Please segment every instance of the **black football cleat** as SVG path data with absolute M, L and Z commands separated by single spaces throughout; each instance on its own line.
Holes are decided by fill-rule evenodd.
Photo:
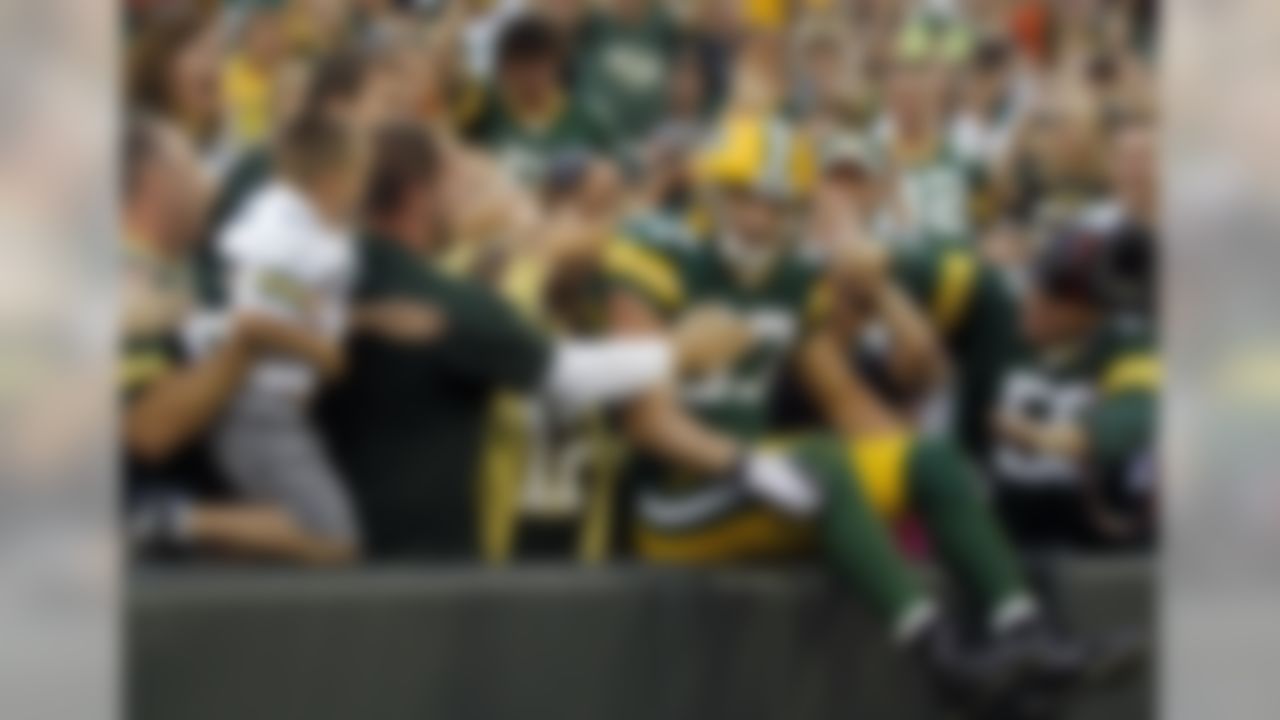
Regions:
M 1047 692 L 1039 689 L 1028 683 L 1022 683 L 998 699 L 981 716 L 975 716 L 973 720 L 1064 720 L 1069 717 L 1070 705 L 1070 698 L 1058 693 Z
M 1002 647 L 977 648 L 965 647 L 954 628 L 948 623 L 936 621 L 918 636 L 910 647 L 910 655 L 920 665 L 943 707 L 957 716 L 965 718 L 981 718 L 1019 682 L 1023 671 L 1021 656 L 1003 651 Z
M 1146 656 L 1146 642 L 1137 633 L 1116 633 L 1092 639 L 1075 638 L 1053 630 L 1042 622 L 1032 622 L 1003 635 L 994 642 L 998 653 L 1008 655 L 1027 684 L 1041 692 L 1068 695 L 1088 687 L 1108 684 L 1120 680 L 1140 667 Z

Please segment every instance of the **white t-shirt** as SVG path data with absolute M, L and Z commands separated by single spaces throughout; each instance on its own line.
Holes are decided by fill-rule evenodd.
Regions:
M 224 263 L 228 292 L 228 315 L 248 310 L 262 313 L 335 339 L 345 334 L 351 290 L 356 271 L 355 239 L 349 229 L 336 227 L 322 219 L 298 190 L 278 181 L 262 188 L 216 238 L 217 250 Z M 292 358 L 258 360 L 245 391 L 298 398 L 310 393 L 316 382 L 316 372 L 308 365 Z

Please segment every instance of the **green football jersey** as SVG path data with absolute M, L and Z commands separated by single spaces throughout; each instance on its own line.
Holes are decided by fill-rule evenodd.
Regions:
M 666 13 L 655 7 L 644 19 L 633 23 L 623 22 L 606 14 L 597 14 L 588 21 L 580 38 L 575 64 L 577 90 L 592 114 L 623 138 L 638 138 L 650 131 L 661 117 L 665 106 L 664 96 L 671 62 L 677 46 L 678 30 Z
M 535 125 L 522 122 L 495 93 L 470 129 L 471 136 L 493 153 L 502 167 L 521 182 L 532 185 L 541 182 L 549 165 L 560 154 L 577 151 L 610 154 L 614 149 L 612 135 L 605 125 L 586 111 L 576 99 L 566 96 L 556 112 L 545 122 Z
M 938 240 L 898 250 L 893 257 L 893 273 L 900 286 L 911 296 L 936 329 L 951 362 L 954 378 L 951 411 L 947 419 L 951 430 L 974 457 L 985 457 L 988 449 L 991 413 L 1000 378 L 1019 352 L 1016 300 L 1004 277 L 994 268 L 984 262 L 965 242 Z
M 816 306 L 820 275 L 818 266 L 795 249 L 785 249 L 756 283 L 743 283 L 714 241 L 697 239 L 671 223 L 630 223 L 626 237 L 615 242 L 609 251 L 608 264 L 614 285 L 635 293 L 668 318 L 685 308 L 713 304 L 729 307 L 741 316 L 751 329 L 754 342 L 738 361 L 722 371 L 683 382 L 679 391 L 684 402 L 696 415 L 714 427 L 747 441 L 762 436 L 769 428 L 771 390 Z
M 1047 454 L 997 439 L 993 444 L 989 463 L 997 483 L 1025 489 L 1057 489 L 1075 487 L 1088 472 L 1100 477 L 1108 493 L 1124 493 L 1133 473 L 1142 470 L 1154 438 L 1157 396 L 1160 368 L 1149 332 L 1108 323 L 1073 353 L 1027 353 L 1010 365 L 1002 377 L 997 400 L 1000 411 L 1046 423 L 1072 423 L 1082 427 L 1087 437 L 1089 456 L 1085 464 L 1060 456 Z

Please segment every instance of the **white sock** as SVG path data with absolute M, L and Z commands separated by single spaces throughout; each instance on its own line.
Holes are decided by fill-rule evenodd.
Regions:
M 932 600 L 925 598 L 914 602 L 899 615 L 893 623 L 892 632 L 893 642 L 900 647 L 909 646 L 927 629 L 933 624 L 937 617 L 937 608 Z
M 991 610 L 989 618 L 989 626 L 992 633 L 997 635 L 1002 634 L 1035 618 L 1039 613 L 1038 603 L 1033 597 L 1025 593 L 1018 593 L 1000 602 Z

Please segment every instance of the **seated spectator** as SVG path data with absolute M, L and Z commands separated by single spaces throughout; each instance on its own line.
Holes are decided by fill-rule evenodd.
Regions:
M 223 482 L 208 453 L 209 430 L 246 379 L 256 357 L 290 351 L 287 334 L 274 320 L 256 315 L 241 316 L 215 351 L 196 361 L 184 349 L 180 327 L 192 299 L 186 262 L 203 210 L 205 192 L 191 147 L 181 135 L 155 121 L 133 120 L 127 131 L 125 154 L 124 235 L 126 239 L 124 349 L 121 380 L 124 408 L 122 422 L 129 528 L 135 547 L 143 554 L 195 553 L 313 564 L 340 562 L 351 558 L 349 549 L 311 536 L 280 507 L 238 499 Z
M 226 103 L 229 139 L 233 147 L 238 149 L 265 141 L 274 125 L 273 112 L 288 48 L 284 25 L 285 12 L 277 2 L 255 2 L 246 7 L 234 49 L 223 66 L 221 75 L 222 93 Z
M 594 116 L 625 140 L 639 140 L 647 136 L 661 118 L 665 91 L 678 45 L 679 30 L 661 3 L 654 0 L 608 0 L 590 17 L 575 44 L 574 68 L 576 89 Z
M 1032 546 L 1129 547 L 1152 539 L 1154 464 L 1152 450 L 1159 368 L 1149 332 L 1140 327 L 1117 323 L 1109 312 L 1105 271 L 1110 240 L 1096 230 L 1072 227 L 1050 238 L 1035 267 L 1032 287 L 1022 300 L 1022 330 L 1029 349 L 1023 358 L 1010 365 L 1001 380 L 990 463 L 1000 509 L 1011 533 L 1023 544 Z
M 1027 119 L 1021 150 L 1012 169 L 1013 188 L 1009 195 L 1007 212 L 1020 222 L 1047 227 L 1067 221 L 1084 208 L 1105 198 L 1109 190 L 1105 170 L 1105 130 L 1095 98 L 1082 86 L 1064 81 L 1063 85 L 1039 96 Z
M 665 135 L 695 141 L 706 131 L 713 109 L 713 99 L 710 95 L 710 72 L 707 64 L 695 45 L 687 41 L 674 53 L 666 80 L 666 90 L 662 102 L 664 111 L 649 140 Z
M 146 112 L 171 122 L 195 143 L 203 164 L 216 173 L 224 168 L 227 160 L 222 117 L 223 100 L 218 75 L 222 49 L 217 15 L 191 3 L 154 10 L 140 16 L 136 34 L 129 48 L 127 78 L 129 99 L 133 109 Z
M 963 156 L 948 136 L 945 115 L 949 75 L 936 61 L 897 57 L 892 66 L 886 89 L 886 111 L 876 126 L 874 136 L 887 163 L 888 175 L 897 179 L 892 191 L 903 208 L 903 226 L 886 240 L 901 244 L 925 243 L 969 238 L 973 230 L 973 206 L 976 168 L 971 158 Z
M 829 22 L 816 20 L 798 31 L 799 56 L 787 102 L 788 112 L 796 122 L 808 127 L 817 142 L 822 142 L 831 136 L 865 124 L 871 109 L 869 87 L 853 52 L 858 46 L 855 38 L 847 29 Z
M 1012 46 L 1002 36 L 983 39 L 963 69 L 959 107 L 949 127 L 952 139 L 966 157 L 972 157 L 987 174 L 1003 171 L 1003 165 L 1008 161 L 1018 129 L 1028 106 L 1028 81 L 1017 65 Z
M 1115 196 L 1089 208 L 1088 219 L 1106 232 L 1111 241 L 1110 293 L 1113 297 L 1117 312 L 1135 322 L 1152 323 L 1158 307 L 1157 295 L 1159 254 L 1158 179 L 1155 165 L 1156 145 L 1153 128 L 1144 121 L 1132 120 L 1117 128 L 1110 141 L 1109 175 Z
M 508 173 L 530 185 L 539 183 L 551 158 L 566 151 L 577 149 L 606 153 L 613 151 L 613 140 L 607 128 L 587 111 L 576 96 L 567 92 L 564 81 L 565 60 L 562 40 L 553 26 L 538 16 L 530 15 L 512 21 L 504 30 L 498 44 L 496 81 L 488 99 L 470 125 L 470 135 L 495 154 Z

